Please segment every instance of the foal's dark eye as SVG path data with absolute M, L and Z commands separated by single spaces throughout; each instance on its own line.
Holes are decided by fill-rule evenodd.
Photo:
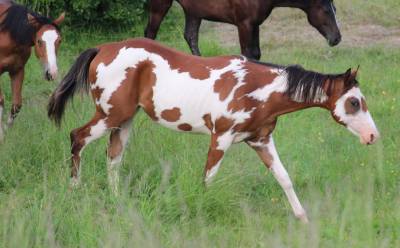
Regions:
M 360 103 L 358 99 L 354 98 L 353 97 L 350 101 L 351 105 L 355 108 L 358 109 L 360 107 Z
M 37 40 L 37 44 L 39 45 L 40 48 L 42 45 L 42 41 L 41 40 Z

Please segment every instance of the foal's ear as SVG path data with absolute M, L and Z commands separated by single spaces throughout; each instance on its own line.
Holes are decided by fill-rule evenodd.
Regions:
M 64 21 L 65 17 L 65 12 L 62 12 L 58 18 L 53 21 L 53 23 L 56 23 L 54 24 L 59 25 Z
M 357 81 L 356 80 L 357 74 L 359 69 L 359 65 L 356 70 L 355 68 L 354 70 L 350 68 L 345 72 L 344 77 L 344 82 L 347 87 L 350 87 L 355 85 Z

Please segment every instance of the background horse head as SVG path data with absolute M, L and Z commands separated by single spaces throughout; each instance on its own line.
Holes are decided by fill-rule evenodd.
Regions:
M 57 54 L 59 47 L 61 43 L 61 35 L 58 26 L 64 19 L 65 15 L 63 12 L 52 24 L 48 24 L 44 25 L 36 32 L 34 42 L 35 49 L 35 53 L 38 58 L 42 63 L 44 70 L 45 78 L 48 80 L 54 80 L 57 76 L 58 72 L 57 59 Z
M 28 9 L 24 6 L 16 4 L 12 4 L 7 10 L 2 13 L 2 16 L 6 14 L 0 26 L 1 32 L 9 32 L 11 38 L 18 46 L 29 47 L 34 45 L 36 55 L 43 65 L 45 78 L 48 80 L 54 80 L 57 76 L 58 71 L 56 55 L 61 42 L 61 38 L 59 26 L 64 20 L 66 14 L 62 13 L 57 19 L 53 21 L 46 17 L 40 15 Z
M 22 86 L 25 74 L 25 66 L 31 54 L 32 48 L 34 45 L 36 55 L 43 65 L 45 79 L 50 80 L 56 79 L 58 73 L 57 60 L 57 52 L 61 42 L 61 36 L 59 26 L 64 20 L 65 15 L 61 14 L 58 18 L 53 21 L 47 17 L 41 15 L 32 11 L 21 5 L 6 1 L 7 2 L 0 2 L 0 75 L 5 72 L 9 73 L 11 81 L 12 101 L 12 105 L 7 124 L 11 127 L 22 106 Z M 0 92 L 0 140 L 3 140 L 2 117 L 4 106 L 4 97 Z
M 336 17 L 336 9 L 334 5 L 333 0 L 311 0 L 310 3 L 304 10 L 306 12 L 309 23 L 314 27 L 325 37 L 328 42 L 329 46 L 334 46 L 338 44 L 341 40 L 341 34 L 338 25 Z

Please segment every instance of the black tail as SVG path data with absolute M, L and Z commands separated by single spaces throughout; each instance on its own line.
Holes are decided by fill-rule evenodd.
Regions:
M 67 74 L 53 93 L 49 101 L 48 108 L 48 117 L 55 122 L 59 127 L 64 113 L 66 103 L 73 97 L 76 91 L 83 89 L 88 92 L 89 88 L 88 75 L 90 64 L 95 57 L 98 53 L 100 49 L 94 48 L 85 51 L 79 56 Z

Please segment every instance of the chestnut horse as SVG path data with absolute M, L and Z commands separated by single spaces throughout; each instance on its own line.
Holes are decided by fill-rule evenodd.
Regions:
M 86 125 L 71 131 L 71 147 L 72 159 L 71 176 L 73 185 L 79 183 L 81 152 L 89 143 L 111 131 L 107 152 L 108 162 L 108 179 L 113 191 L 118 192 L 118 173 L 123 151 L 127 143 L 132 119 L 141 107 L 151 119 L 167 127 L 178 131 L 203 133 L 211 135 L 211 140 L 204 172 L 204 179 L 207 184 L 216 173 L 227 150 L 233 143 L 245 142 L 255 150 L 283 188 L 296 216 L 306 222 L 306 214 L 296 195 L 289 177 L 279 158 L 273 142 L 272 133 L 280 115 L 312 107 L 318 107 L 328 110 L 336 121 L 358 136 L 363 144 L 372 144 L 378 139 L 379 133 L 370 114 L 356 78 L 357 71 L 349 70 L 342 74 L 324 74 L 305 70 L 299 66 L 282 66 L 251 61 L 242 56 L 225 56 L 206 58 L 186 54 L 166 47 L 152 40 L 141 38 L 101 45 L 83 52 L 52 95 L 48 107 L 48 117 L 60 125 L 67 101 L 81 88 L 90 90 L 96 107 L 95 115 Z
M 46 17 L 40 15 L 29 10 L 24 6 L 16 4 L 11 1 L 0 1 L 0 75 L 7 71 L 11 79 L 12 99 L 12 106 L 8 121 L 9 128 L 13 123 L 22 106 L 22 86 L 24 78 L 24 68 L 31 54 L 32 45 L 35 47 L 36 56 L 40 59 L 44 67 L 46 80 L 51 80 L 55 79 L 57 75 L 57 61 L 56 56 L 61 40 L 59 25 L 64 21 L 64 14 L 61 14 L 56 20 L 52 21 Z M 0 88 L 0 141 L 4 136 L 3 132 L 2 115 L 4 108 L 4 97 Z
M 307 15 L 309 23 L 319 31 L 327 40 L 330 46 L 336 46 L 341 40 L 341 36 L 336 19 L 336 10 L 332 0 L 227 0 L 204 0 L 200 1 L 196 0 L 177 0 L 182 7 L 185 13 L 185 29 L 184 36 L 191 50 L 194 55 L 200 55 L 198 44 L 198 37 L 199 29 L 202 19 L 228 23 L 235 25 L 238 29 L 242 55 L 259 60 L 261 56 L 259 41 L 259 27 L 270 14 L 275 7 L 287 7 L 298 8 L 304 11 Z M 145 30 L 145 37 L 155 39 L 159 28 L 162 21 L 172 4 L 174 0 L 149 0 L 149 5 L 150 13 L 147 26 Z

